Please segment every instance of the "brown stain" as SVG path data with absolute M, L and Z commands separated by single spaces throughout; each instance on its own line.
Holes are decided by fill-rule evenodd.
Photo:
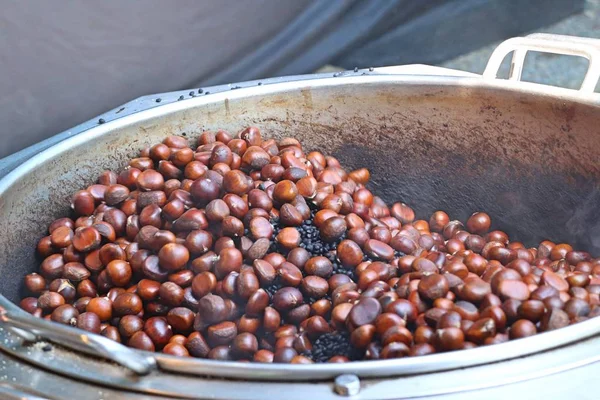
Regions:
M 565 104 L 565 116 L 566 122 L 567 124 L 571 122 L 574 118 L 576 113 L 576 106 L 574 105 L 569 105 Z
M 304 102 L 305 107 L 310 110 L 312 110 L 313 106 L 312 91 L 310 87 L 306 87 L 301 89 L 300 89 Z
M 286 98 L 266 99 L 262 99 L 258 100 L 258 102 L 265 105 L 267 104 L 273 106 L 282 106 L 288 104 L 288 100 Z
M 229 98 L 225 98 L 224 100 L 225 112 L 226 116 L 230 116 L 231 114 L 230 106 L 230 102 Z
M 572 128 L 572 124 L 575 119 L 577 111 L 577 106 L 573 104 L 569 104 L 565 102 L 558 104 L 554 107 L 554 111 L 559 119 L 563 120 L 565 121 L 561 123 L 560 128 L 562 132 L 567 133 L 571 132 Z

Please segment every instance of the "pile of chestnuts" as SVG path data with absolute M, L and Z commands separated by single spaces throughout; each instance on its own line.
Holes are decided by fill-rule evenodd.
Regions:
M 26 275 L 24 282 L 28 296 L 21 301 L 21 308 L 36 316 L 99 334 L 134 348 L 188 357 L 275 363 L 343 362 L 416 356 L 496 344 L 560 328 L 600 314 L 600 260 L 567 245 L 545 241 L 530 249 L 497 230 L 491 230 L 491 217 L 479 211 L 463 224 L 438 210 L 428 220 L 416 219 L 412 208 L 401 202 L 389 206 L 366 187 L 371 175 L 365 167 L 347 173 L 336 159 L 316 151 L 306 152 L 297 139 L 265 140 L 258 129 L 251 126 L 234 137 L 225 131 L 201 133 L 193 147 L 188 138 L 172 136 L 145 150 L 119 173 L 105 170 L 94 184 L 72 195 L 72 216 L 54 220 L 36 248 L 43 260 L 37 273 Z

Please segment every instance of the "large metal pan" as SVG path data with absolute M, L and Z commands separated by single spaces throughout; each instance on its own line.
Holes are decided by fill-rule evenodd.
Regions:
M 546 238 L 558 242 L 567 241 L 595 254 L 600 254 L 600 176 L 598 119 L 600 115 L 600 95 L 592 92 L 600 74 L 600 46 L 596 40 L 538 35 L 507 41 L 495 51 L 483 76 L 424 66 L 377 68 L 335 74 L 283 78 L 203 89 L 203 93 L 176 92 L 138 99 L 0 163 L 0 170 L 12 170 L 0 182 L 0 266 L 2 273 L 0 307 L 0 348 L 12 356 L 84 382 L 141 392 L 182 397 L 263 398 L 267 389 L 277 398 L 335 397 L 333 389 L 351 394 L 360 378 L 363 386 L 356 398 L 390 398 L 423 396 L 494 387 L 561 372 L 570 393 L 583 383 L 565 372 L 585 365 L 589 372 L 599 372 L 600 319 L 592 319 L 563 329 L 495 346 L 417 358 L 330 365 L 253 365 L 197 359 L 185 359 L 130 350 L 99 337 L 36 319 L 18 310 L 11 301 L 17 302 L 22 277 L 38 267 L 33 248 L 51 220 L 67 213 L 71 193 L 90 184 L 103 169 L 119 169 L 142 148 L 174 133 L 194 137 L 204 130 L 222 128 L 234 132 L 248 125 L 259 126 L 266 136 L 280 138 L 289 135 L 297 136 L 306 146 L 334 154 L 348 168 L 368 166 L 372 173 L 372 190 L 389 202 L 402 201 L 413 205 L 421 216 L 441 208 L 462 221 L 477 209 L 490 213 L 495 227 L 530 245 Z M 529 50 L 584 56 L 591 62 L 580 91 L 519 82 L 525 53 Z M 510 80 L 495 79 L 502 59 L 514 50 Z M 82 352 L 114 361 L 121 366 L 85 356 Z M 41 339 L 54 342 L 50 349 L 37 342 Z

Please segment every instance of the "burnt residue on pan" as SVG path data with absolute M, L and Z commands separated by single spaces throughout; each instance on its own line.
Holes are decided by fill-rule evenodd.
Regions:
M 339 144 L 333 154 L 344 163 L 356 167 L 367 166 L 372 172 L 371 189 L 387 202 L 404 201 L 417 211 L 417 217 L 425 218 L 436 210 L 444 210 L 453 218 L 464 222 L 474 211 L 484 211 L 492 216 L 493 228 L 505 231 L 515 240 L 521 241 L 528 246 L 536 246 L 542 240 L 573 243 L 576 247 L 600 255 L 600 163 L 597 158 L 599 146 L 586 147 L 582 142 L 598 142 L 598 135 L 592 131 L 578 131 L 577 121 L 591 116 L 589 106 L 557 104 L 547 100 L 535 105 L 541 110 L 550 110 L 553 117 L 534 126 L 518 123 L 524 113 L 528 112 L 532 105 L 516 104 L 507 116 L 496 105 L 481 106 L 478 113 L 482 118 L 482 124 L 472 124 L 472 115 L 456 113 L 445 123 L 433 130 L 430 124 L 418 119 L 407 124 L 388 124 L 375 127 L 371 124 L 362 124 L 359 130 L 361 134 Z

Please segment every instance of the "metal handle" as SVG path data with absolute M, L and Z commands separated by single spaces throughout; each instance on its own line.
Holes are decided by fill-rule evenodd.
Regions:
M 503 60 L 510 53 L 514 51 L 508 80 L 520 81 L 527 51 L 577 56 L 586 58 L 590 62 L 579 92 L 593 93 L 600 77 L 600 40 L 598 39 L 576 37 L 563 35 L 543 34 L 538 33 L 526 36 L 509 39 L 500 44 L 494 51 L 490 58 L 483 74 L 484 78 L 496 79 L 498 71 Z
M 38 318 L 33 317 L 22 312 L 9 311 L 4 308 L 0 307 L 0 322 L 11 328 L 16 328 L 27 333 L 27 340 L 34 340 L 48 340 L 72 349 L 113 361 L 139 375 L 146 375 L 156 368 L 156 360 L 152 357 L 140 353 L 102 336 L 93 334 L 64 325 L 54 323 Z
M 4 400 L 48 400 L 47 398 L 38 396 L 38 395 L 31 392 L 27 391 L 16 385 L 12 385 L 7 383 L 0 383 L 0 398 Z

